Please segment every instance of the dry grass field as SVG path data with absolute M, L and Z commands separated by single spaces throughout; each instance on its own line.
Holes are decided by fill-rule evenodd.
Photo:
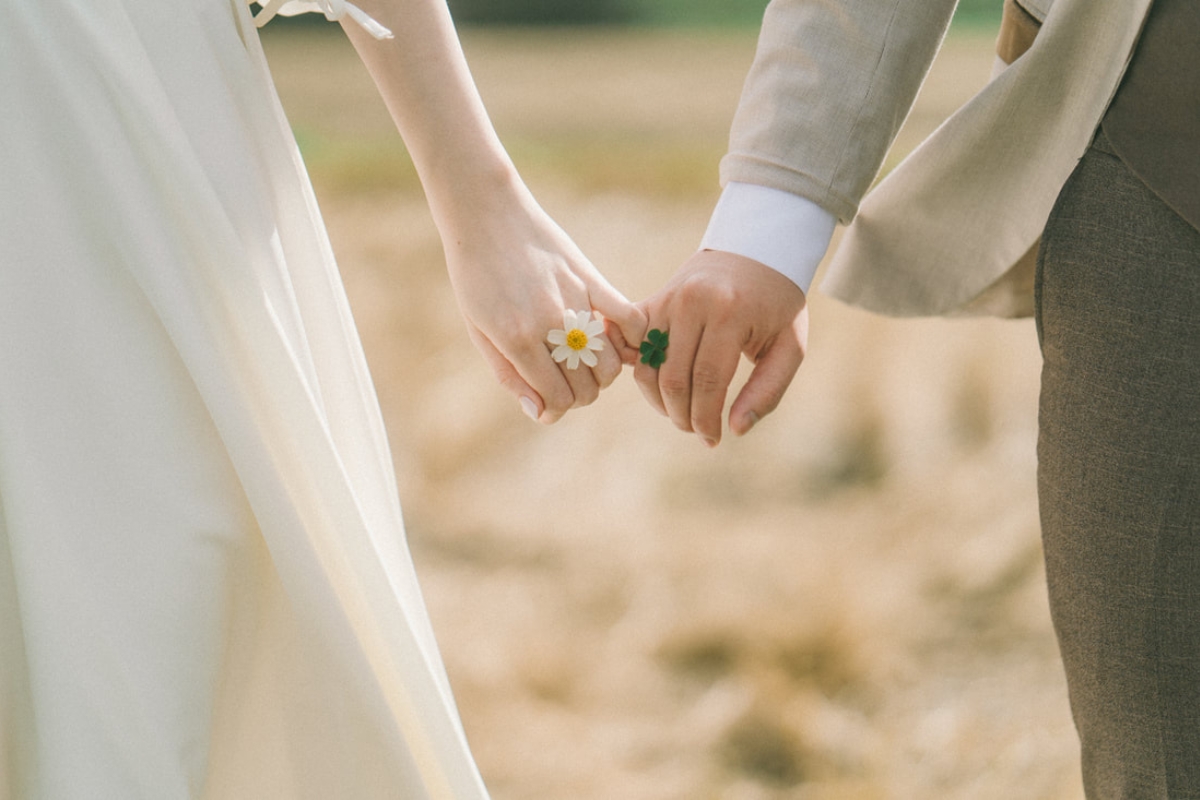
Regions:
M 892 798 L 1077 800 L 1078 756 L 1045 598 L 1034 486 L 1038 352 L 1032 322 L 883 320 L 813 295 L 811 353 L 782 407 L 749 436 L 709 451 L 650 411 L 627 375 L 596 403 L 549 429 L 532 424 L 497 386 L 467 341 L 443 272 L 440 247 L 410 166 L 366 77 L 340 36 L 281 30 L 267 33 L 268 51 L 292 122 L 305 149 L 364 339 L 390 430 L 414 553 L 475 754 L 496 800 L 883 800 Z M 696 245 L 717 192 L 716 163 L 754 43 L 747 32 L 513 32 L 468 35 L 466 50 L 497 126 L 537 196 L 617 286 L 635 298 L 652 292 Z M 992 59 L 987 39 L 951 37 L 897 148 L 906 150 L 986 79 Z

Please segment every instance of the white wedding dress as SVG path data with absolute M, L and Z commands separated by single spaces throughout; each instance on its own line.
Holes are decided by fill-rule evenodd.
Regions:
M 0 0 L 0 725 L 0 800 L 407 800 L 487 797 L 466 745 L 408 555 L 384 431 L 357 337 L 312 193 L 277 100 L 245 0 Z

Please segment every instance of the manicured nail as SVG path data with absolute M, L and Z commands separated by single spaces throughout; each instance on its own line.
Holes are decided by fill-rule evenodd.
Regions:
M 718 441 L 712 438 L 708 437 L 701 437 L 703 442 L 706 446 L 710 448 L 714 448 L 718 446 Z
M 528 397 L 521 397 L 519 402 L 524 413 L 531 419 L 536 422 L 538 419 L 539 415 L 536 403 Z
M 746 433 L 755 426 L 760 419 L 759 415 L 752 411 L 747 413 L 747 423 Z

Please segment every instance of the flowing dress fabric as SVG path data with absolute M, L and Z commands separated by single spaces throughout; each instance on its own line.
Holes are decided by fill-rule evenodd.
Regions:
M 469 754 L 408 554 L 384 430 L 355 329 L 312 193 L 270 79 L 247 7 L 239 0 L 0 0 L 0 448 L 0 800 L 485 798 L 486 794 Z

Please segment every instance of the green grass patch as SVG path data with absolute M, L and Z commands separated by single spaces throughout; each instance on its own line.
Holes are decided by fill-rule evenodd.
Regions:
M 999 26 L 1002 12 L 1002 3 L 998 0 L 959 0 L 959 4 L 956 10 L 952 25 L 956 29 L 977 31 L 982 30 L 997 30 Z
M 644 0 L 636 3 L 630 18 L 634 23 L 668 27 L 757 27 L 761 22 L 767 4 L 766 0 Z M 960 0 L 952 22 L 953 27 L 960 29 L 995 29 L 999 24 L 1002 7 L 1000 0 Z
M 542 139 L 508 137 L 506 145 L 521 174 L 532 183 L 560 186 L 582 193 L 624 192 L 661 197 L 675 197 L 716 194 L 718 187 L 717 165 L 725 150 L 724 142 L 682 141 L 666 137 L 602 136 L 574 136 Z M 377 191 L 419 193 L 421 189 L 416 171 L 409 157 L 392 136 L 380 139 L 335 139 L 297 130 L 297 138 L 313 181 L 327 191 L 357 193 Z
M 591 194 L 615 191 L 666 197 L 691 196 L 716 192 L 718 188 L 717 164 L 725 151 L 725 142 L 696 142 L 663 137 L 600 136 L 595 138 L 576 137 L 544 140 L 521 139 L 507 141 L 508 148 L 518 168 L 528 179 L 543 183 L 564 184 L 577 191 Z
M 645 0 L 632 4 L 637 7 L 633 19 L 642 24 L 676 27 L 696 27 L 729 26 L 755 27 L 760 24 L 767 4 L 766 0 Z
M 466 26 L 512 25 L 627 25 L 684 28 L 709 27 L 758 27 L 769 0 L 611 0 L 565 3 L 558 0 L 451 0 L 451 8 L 459 24 Z M 954 27 L 965 29 L 993 29 L 998 26 L 1002 8 L 1002 0 L 960 0 L 953 22 Z M 290 18 L 279 18 L 271 24 L 277 28 L 314 26 L 325 23 L 321 15 L 302 15 Z
M 294 129 L 307 169 L 315 183 L 325 190 L 340 193 L 366 193 L 383 191 L 409 193 L 420 193 L 422 189 L 414 166 L 406 151 L 398 143 L 397 137 L 389 136 L 376 139 L 366 138 L 328 137 L 302 129 Z

